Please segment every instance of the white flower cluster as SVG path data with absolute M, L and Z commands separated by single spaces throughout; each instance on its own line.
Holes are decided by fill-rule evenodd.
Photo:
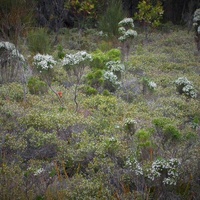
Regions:
M 156 90 L 154 89 L 158 86 L 157 85 L 154 81 L 152 81 L 145 77 L 144 79 L 143 77 L 143 83 L 147 85 L 149 88 L 149 89 L 154 90 Z
M 163 172 L 166 173 L 164 180 L 163 178 L 163 183 L 169 185 L 176 185 L 177 179 L 179 174 L 178 173 L 178 168 L 180 164 L 180 161 L 177 159 L 173 158 L 168 160 L 163 159 L 159 159 L 153 162 L 152 165 L 151 169 L 149 171 L 148 176 L 149 180 L 150 178 L 153 182 L 155 178 L 160 178 Z
M 43 168 L 41 168 L 37 169 L 34 173 L 34 176 L 38 176 L 39 175 L 45 171 Z
M 62 65 L 65 66 L 69 66 L 80 65 L 87 62 L 92 61 L 92 57 L 90 53 L 89 55 L 86 51 L 80 51 L 74 54 L 66 54 L 62 61 Z
M 194 12 L 193 21 L 193 26 L 197 27 L 197 33 L 200 34 L 200 8 L 198 9 Z
M 130 28 L 134 28 L 134 26 L 133 19 L 131 18 L 124 18 L 123 20 L 118 23 L 118 25 L 122 27 L 125 26 L 129 26 Z
M 197 97 L 197 93 L 192 83 L 185 77 L 179 77 L 175 82 L 176 86 L 180 86 L 182 90 L 181 92 L 182 92 L 188 96 L 192 97 L 190 98 L 195 98 Z
M 126 162 L 127 167 L 128 167 L 132 170 L 134 170 L 134 172 L 137 176 L 141 175 L 145 175 L 144 174 L 143 170 L 139 162 L 134 158 L 132 159 L 128 159 Z
M 0 42 L 0 50 L 1 48 L 6 49 L 6 50 L 11 52 L 11 56 L 13 57 L 17 57 L 18 58 L 22 61 L 24 62 L 25 60 L 24 56 L 21 54 L 19 52 L 16 48 L 15 45 L 9 42 L 2 42 L 4 41 Z
M 153 90 L 157 87 L 157 84 L 155 82 L 151 81 L 148 82 L 148 87 Z
M 133 19 L 131 18 L 126 18 L 124 19 L 118 23 L 119 27 L 119 29 L 118 30 L 121 36 L 118 39 L 122 42 L 126 41 L 127 39 L 136 37 L 137 36 L 137 32 L 134 30 L 132 29 L 134 28 Z
M 33 173 L 34 176 L 37 176 L 43 173 L 45 170 L 44 168 L 37 168 L 33 167 L 29 167 L 28 166 L 27 171 Z
M 153 181 L 157 178 L 162 178 L 164 179 L 162 181 L 162 182 L 167 185 L 176 185 L 178 176 L 179 175 L 178 170 L 179 164 L 180 166 L 180 162 L 178 159 L 174 158 L 168 160 L 162 159 L 157 159 L 157 160 L 153 162 L 151 166 L 147 168 L 142 166 L 135 158 L 131 159 L 129 158 L 126 163 L 127 167 L 131 169 L 137 176 L 144 176 L 148 178 L 152 181 Z M 162 176 L 163 175 L 165 175 L 164 178 Z
M 104 74 L 104 76 L 103 76 L 105 80 L 109 81 L 114 87 L 119 87 L 121 84 L 122 83 L 118 81 L 118 77 L 111 71 L 105 71 Z
M 123 42 L 127 40 L 129 38 L 135 38 L 133 37 L 137 36 L 137 32 L 133 30 L 130 29 L 126 31 L 123 35 L 118 38 L 119 40 Z
M 98 35 L 102 37 L 107 37 L 108 35 L 102 31 L 100 31 L 99 33 L 98 31 Z
M 194 12 L 193 21 L 194 25 L 193 23 L 194 26 L 198 24 L 199 21 L 200 23 L 200 8 L 198 9 Z M 195 23 L 196 23 L 196 24 L 195 25 Z
M 125 121 L 124 126 L 130 125 L 133 124 L 137 124 L 137 121 L 131 118 L 127 118 Z
M 37 68 L 41 74 L 44 71 L 46 71 L 50 69 L 54 69 L 53 68 L 56 63 L 56 62 L 52 56 L 47 54 L 45 55 L 39 53 L 37 54 L 33 57 L 34 62 L 33 63 Z
M 106 63 L 106 67 L 112 72 L 124 72 L 125 71 L 125 67 L 124 64 L 120 63 L 120 61 L 110 61 Z

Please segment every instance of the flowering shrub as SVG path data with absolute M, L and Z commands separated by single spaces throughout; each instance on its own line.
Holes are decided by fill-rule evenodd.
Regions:
M 120 72 L 120 73 L 125 71 L 125 67 L 124 64 L 123 64 L 118 61 L 110 61 L 106 63 L 106 67 L 112 72 Z
M 176 84 L 178 92 L 181 94 L 183 93 L 184 94 L 187 96 L 192 97 L 190 98 L 195 98 L 197 97 L 197 93 L 192 83 L 185 77 L 179 77 L 174 83 Z
M 128 60 L 128 57 L 130 53 L 131 46 L 133 39 L 137 36 L 137 32 L 134 30 L 132 29 L 134 28 L 133 19 L 131 18 L 124 18 L 123 20 L 118 23 L 119 28 L 118 31 L 120 35 L 121 36 L 117 39 L 121 42 L 122 42 L 122 56 L 123 56 L 122 60 L 124 61 L 125 57 L 126 56 Z
M 196 27 L 198 34 L 200 34 L 200 8 L 198 9 L 194 12 L 193 22 L 193 26 Z
M 72 71 L 74 76 L 76 76 L 76 81 L 74 93 L 74 101 L 76 105 L 76 111 L 78 111 L 78 107 L 77 96 L 78 85 L 79 85 L 84 72 L 84 70 L 87 64 L 89 64 L 92 60 L 92 56 L 85 51 L 78 51 L 77 53 L 73 54 L 66 54 L 62 61 L 62 65 L 67 72 L 71 72 Z
M 151 91 L 152 89 L 152 91 L 156 89 L 157 85 L 156 83 L 148 78 L 144 78 L 142 79 L 143 83 L 143 93 L 147 92 L 145 91 L 146 89 L 146 85 Z
M 22 61 L 24 62 L 25 60 L 24 56 L 21 54 L 19 52 L 16 48 L 15 45 L 9 42 L 0 42 L 0 49 L 4 49 L 10 52 L 12 53 L 10 53 L 11 57 L 18 58 Z
M 62 61 L 62 65 L 66 68 L 71 68 L 71 66 L 85 65 L 88 62 L 92 61 L 92 57 L 90 53 L 89 55 L 86 51 L 80 51 L 74 54 L 66 54 Z
M 49 71 L 50 69 L 54 69 L 53 68 L 56 63 L 56 62 L 52 56 L 47 54 L 45 55 L 43 55 L 39 53 L 37 54 L 33 57 L 34 62 L 33 63 L 37 68 L 37 69 L 40 73 Z
M 118 30 L 121 36 L 118 38 L 121 42 L 125 42 L 127 39 L 136 37 L 137 35 L 137 33 L 134 29 L 133 31 L 134 26 L 133 19 L 131 18 L 124 18 L 123 20 L 118 23 L 119 27 L 119 29 Z
M 106 81 L 110 83 L 111 83 L 111 84 L 114 88 L 118 88 L 121 84 L 122 83 L 118 81 L 118 77 L 111 71 L 105 71 L 104 76 L 103 76 L 105 80 Z
M 0 83 L 12 82 L 17 81 L 21 81 L 25 82 L 28 75 L 30 75 L 30 71 L 27 69 L 29 69 L 27 65 L 25 65 L 25 59 L 23 55 L 21 54 L 20 54 L 15 45 L 9 42 L 5 42 L 3 41 L 1 42 L 0 43 Z
M 149 81 L 148 84 L 149 88 L 154 90 L 157 86 L 157 84 L 155 82 L 151 81 Z
M 136 130 L 136 127 L 137 121 L 131 118 L 127 118 L 124 123 L 124 128 L 127 133 L 131 133 L 134 134 Z
M 140 163 L 134 158 L 129 158 L 126 162 L 126 166 L 138 176 L 143 176 L 154 182 L 161 179 L 162 183 L 165 185 L 176 185 L 179 174 L 179 169 L 180 163 L 179 159 L 174 158 L 168 159 L 158 159 L 152 162 L 153 163 L 149 166 L 145 166 L 144 164 Z
M 160 178 L 165 172 L 165 176 L 162 181 L 164 185 L 176 185 L 178 176 L 179 175 L 178 170 L 179 164 L 180 166 L 180 161 L 177 159 L 173 158 L 168 160 L 162 159 L 158 159 L 153 162 L 150 170 L 149 170 L 147 175 L 149 179 L 153 181 L 157 178 Z

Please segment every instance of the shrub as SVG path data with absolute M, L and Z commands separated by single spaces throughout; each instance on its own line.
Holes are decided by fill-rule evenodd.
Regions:
M 17 81 L 22 81 L 25 76 L 26 67 L 25 63 L 25 59 L 23 55 L 19 53 L 19 52 L 15 45 L 9 42 L 0 42 L 0 83 L 5 83 Z
M 154 91 L 156 89 L 157 85 L 156 83 L 148 78 L 144 77 L 143 79 L 142 77 L 143 89 L 143 94 L 146 94 L 147 93 L 147 89 L 151 91 Z
M 23 87 L 21 84 L 17 83 L 12 83 L 8 84 L 5 84 L 0 87 L 0 96 L 4 99 L 8 100 L 15 101 L 19 102 L 23 100 L 24 96 L 24 92 Z
M 105 66 L 107 62 L 112 61 L 119 61 L 121 56 L 121 53 L 119 49 L 112 49 L 106 52 L 102 52 L 101 50 L 96 50 L 98 51 L 93 52 L 92 56 L 93 60 L 92 59 L 91 66 L 93 68 L 104 69 L 107 67 Z
M 103 76 L 104 80 L 105 80 L 104 84 L 104 88 L 110 91 L 111 92 L 115 92 L 117 88 L 119 88 L 121 86 L 121 82 L 118 81 L 118 77 L 111 71 L 105 71 L 104 75 Z
M 120 37 L 118 39 L 122 44 L 122 49 L 121 47 L 122 53 L 122 61 L 128 60 L 129 55 L 131 51 L 131 47 L 133 40 L 137 35 L 137 32 L 134 30 L 132 29 L 134 28 L 133 19 L 131 18 L 124 18 L 123 20 L 118 23 L 119 28 L 118 30 L 120 34 Z
M 164 133 L 166 138 L 171 139 L 173 141 L 180 140 L 181 138 L 181 134 L 179 130 L 173 125 L 172 124 L 168 124 L 164 126 L 163 133 Z
M 36 67 L 37 71 L 42 74 L 42 73 L 46 73 L 51 71 L 56 63 L 56 62 L 52 56 L 47 54 L 45 55 L 43 55 L 39 53 L 37 54 L 33 57 L 34 62 L 33 63 Z
M 84 101 L 84 105 L 88 108 L 95 110 L 97 110 L 103 114 L 103 115 L 108 116 L 112 115 L 114 114 L 117 107 L 117 102 L 115 97 L 113 96 L 104 96 L 97 94 L 99 95 L 93 96 L 92 96 Z
M 40 29 L 33 30 L 29 32 L 28 39 L 28 46 L 30 51 L 34 53 L 36 53 L 45 54 L 49 52 L 51 48 L 51 41 L 46 29 L 42 28 L 38 28 Z
M 30 93 L 33 94 L 37 94 L 35 95 L 42 94 L 43 94 L 47 92 L 48 88 L 47 89 L 47 84 L 43 81 L 36 77 L 31 77 L 28 81 L 28 86 L 27 84 Z
M 156 131 L 157 136 L 161 139 L 164 145 L 168 142 L 171 142 L 180 141 L 181 137 L 182 139 L 182 135 L 181 133 L 175 125 L 174 125 L 172 120 L 168 118 L 156 118 L 151 122 L 155 125 Z
M 103 75 L 103 70 L 99 69 L 95 69 L 93 70 L 86 75 L 86 79 L 88 84 L 96 89 L 98 89 L 102 86 L 104 82 Z
M 119 62 L 121 53 L 120 54 L 120 50 L 116 49 L 111 49 L 111 50 L 107 52 L 103 52 L 99 50 L 95 51 L 92 55 L 93 59 L 91 63 L 92 71 L 87 74 L 86 76 L 86 80 L 87 80 L 89 85 L 95 88 L 101 92 L 103 88 L 113 92 L 120 86 L 120 82 L 118 81 L 118 77 L 121 77 L 121 72 L 123 72 L 125 67 L 124 66 L 124 65 Z
M 73 74 L 76 78 L 76 80 L 74 92 L 74 100 L 76 107 L 76 111 L 78 111 L 78 106 L 77 97 L 78 87 L 80 84 L 82 77 L 83 76 L 85 67 L 89 65 L 92 60 L 92 56 L 85 51 L 78 51 L 77 53 L 73 54 L 66 54 L 62 61 L 62 65 L 64 69 L 65 69 L 67 73 L 73 73 Z
M 87 95 L 96 95 L 98 92 L 95 88 L 88 86 L 87 85 L 84 89 L 84 93 Z
M 124 129 L 128 134 L 133 135 L 136 131 L 136 129 L 137 121 L 130 118 L 127 118 L 124 123 Z
M 192 83 L 193 82 L 191 82 L 185 77 L 180 77 L 173 83 L 175 83 L 177 87 L 177 92 L 178 90 L 179 94 L 184 94 L 189 97 L 194 98 L 198 97 L 197 96 L 197 93 Z
M 59 59 L 63 59 L 65 55 L 65 53 L 62 46 L 60 45 L 58 45 L 57 50 L 58 50 L 57 55 Z

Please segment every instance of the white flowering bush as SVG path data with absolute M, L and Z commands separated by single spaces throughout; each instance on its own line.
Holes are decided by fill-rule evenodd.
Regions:
M 179 77 L 174 83 L 176 84 L 178 92 L 181 94 L 185 94 L 187 96 L 192 98 L 196 98 L 197 97 L 197 93 L 195 88 L 194 87 L 192 82 L 190 81 L 185 77 Z
M 124 128 L 127 133 L 134 134 L 136 130 L 137 121 L 131 118 L 126 118 L 124 124 Z
M 119 81 L 118 80 L 117 74 L 116 76 L 112 71 L 105 71 L 103 76 L 105 81 L 109 82 L 110 83 L 111 83 L 114 88 L 117 88 L 121 86 L 121 82 Z
M 134 29 L 133 31 L 134 26 L 133 19 L 131 18 L 124 18 L 123 20 L 118 23 L 119 28 L 118 30 L 120 35 L 121 35 L 118 39 L 120 40 L 118 41 L 124 42 L 129 39 L 131 39 L 137 36 L 137 33 Z
M 10 52 L 10 56 L 15 58 L 19 58 L 20 60 L 24 62 L 25 60 L 24 56 L 21 54 L 19 52 L 16 48 L 15 45 L 9 42 L 5 42 L 4 41 L 0 42 L 0 49 L 4 49 Z
M 143 90 L 144 94 L 146 91 L 145 90 L 146 86 L 152 91 L 156 89 L 157 88 L 157 84 L 153 81 L 148 78 L 146 78 L 146 77 L 142 79 L 143 83 L 143 88 L 144 92 Z
M 123 64 L 119 61 L 110 61 L 106 63 L 106 65 L 107 69 L 111 71 L 112 72 L 120 72 L 121 73 L 125 71 L 125 67 L 124 64 Z
M 151 81 L 149 81 L 148 84 L 149 88 L 153 90 L 157 87 L 157 84 L 155 82 Z
M 26 62 L 24 56 L 21 54 L 19 52 L 14 44 L 6 41 L 2 41 L 1 43 L 0 41 L 0 83 L 4 83 L 8 82 L 19 81 L 26 82 L 25 78 L 29 75 L 30 71 L 28 71 L 28 67 L 26 64 Z
M 47 72 L 52 69 L 53 69 L 53 68 L 56 63 L 56 62 L 52 56 L 47 54 L 45 55 L 39 53 L 37 54 L 33 57 L 34 62 L 33 63 L 36 67 L 37 69 L 40 73 Z
M 118 23 L 119 28 L 118 31 L 120 35 L 121 36 L 117 39 L 121 42 L 122 42 L 122 60 L 124 61 L 126 56 L 127 61 L 131 50 L 131 46 L 134 38 L 137 36 L 137 33 L 134 29 L 133 31 L 134 27 L 133 19 L 131 18 L 124 18 L 123 20 Z
M 92 61 L 92 56 L 85 51 L 78 51 L 77 53 L 73 54 L 66 54 L 62 61 L 62 65 L 66 71 L 66 72 L 70 73 L 72 72 L 75 77 L 76 75 L 76 81 L 74 93 L 74 101 L 76 105 L 76 111 L 78 111 L 77 93 L 78 85 L 79 85 L 84 72 L 85 67 Z
M 144 171 L 141 165 L 136 159 L 137 158 L 128 158 L 126 162 L 126 166 L 132 171 L 136 174 L 135 175 L 139 176 L 143 176 L 144 175 Z
M 114 73 L 114 75 L 116 75 L 118 79 L 121 79 L 121 76 L 124 71 L 125 71 L 125 67 L 124 64 L 119 61 L 110 61 L 106 63 L 106 67 L 109 71 Z
M 154 161 L 153 161 L 151 165 L 146 165 L 137 161 L 136 158 L 128 158 L 126 162 L 126 166 L 137 176 L 142 176 L 150 181 L 154 182 L 155 184 L 156 180 L 158 184 L 161 182 L 157 180 L 161 180 L 164 185 L 176 185 L 178 180 L 179 172 L 180 160 L 175 158 L 167 159 L 158 159 Z
M 86 51 L 78 51 L 77 53 L 73 54 L 66 54 L 62 61 L 62 65 L 67 69 L 69 69 L 74 66 L 79 66 L 83 65 L 82 66 L 87 64 L 88 62 L 92 61 L 92 57 L 90 53 L 89 55 Z
M 163 178 L 162 182 L 166 185 L 176 185 L 179 174 L 178 170 L 180 163 L 180 161 L 179 160 L 175 158 L 172 158 L 167 160 L 163 159 L 158 159 L 153 162 L 151 167 L 149 170 L 148 168 L 147 177 L 153 181 L 157 178 Z M 164 175 L 164 177 L 161 176 Z
M 198 9 L 194 12 L 193 21 L 193 26 L 196 27 L 200 28 L 200 8 Z M 200 32 L 198 32 L 199 33 L 200 35 Z

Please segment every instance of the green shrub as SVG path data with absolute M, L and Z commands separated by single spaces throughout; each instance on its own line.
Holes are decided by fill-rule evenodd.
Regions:
M 22 101 L 24 97 L 24 93 L 23 86 L 21 84 L 17 83 L 12 83 L 8 84 L 5 84 L 0 87 L 0 96 L 4 99 L 14 101 L 18 101 L 16 102 Z
M 95 88 L 88 86 L 87 85 L 84 89 L 84 93 L 87 95 L 96 95 L 98 92 Z
M 33 30 L 29 32 L 28 39 L 28 44 L 29 50 L 33 53 L 38 53 L 45 54 L 49 52 L 51 48 L 51 41 L 46 29 L 42 28 L 38 28 L 40 29 Z
M 116 97 L 112 96 L 108 96 L 96 95 L 97 96 L 92 96 L 89 98 L 85 100 L 84 105 L 89 108 L 92 109 L 98 110 L 100 112 L 104 115 L 107 116 L 114 114 L 117 107 L 117 101 Z
M 103 70 L 99 69 L 95 69 L 93 70 L 86 75 L 86 79 L 88 84 L 93 87 L 97 89 L 101 87 L 102 86 L 104 82 L 103 75 Z
M 174 141 L 182 139 L 181 138 L 181 134 L 179 130 L 173 125 L 172 124 L 168 124 L 164 127 L 163 132 L 165 135 L 165 137 Z
M 58 45 L 57 50 L 58 50 L 57 55 L 59 59 L 63 59 L 64 58 L 66 53 L 65 53 L 62 45 Z
M 96 51 L 92 53 L 92 57 L 93 59 L 91 63 L 91 67 L 93 68 L 104 69 L 107 67 L 105 66 L 108 61 L 120 61 L 121 57 L 121 53 L 119 49 L 112 49 L 106 52 L 104 52 L 100 50 L 96 50 Z
M 168 118 L 157 118 L 152 121 L 152 122 L 155 126 L 156 130 L 156 132 L 160 138 L 161 137 L 165 142 L 168 141 L 176 141 L 181 139 L 182 135 L 175 125 L 174 125 L 172 120 Z
M 28 81 L 28 88 L 30 93 L 33 94 L 37 94 L 35 95 L 42 94 L 43 94 L 47 92 L 48 90 L 47 84 L 43 81 L 42 82 L 39 78 L 35 77 L 31 77 Z
M 133 135 L 134 134 L 136 130 L 136 126 L 137 122 L 134 120 L 130 118 L 127 118 L 125 121 L 124 125 L 124 129 L 128 134 Z

